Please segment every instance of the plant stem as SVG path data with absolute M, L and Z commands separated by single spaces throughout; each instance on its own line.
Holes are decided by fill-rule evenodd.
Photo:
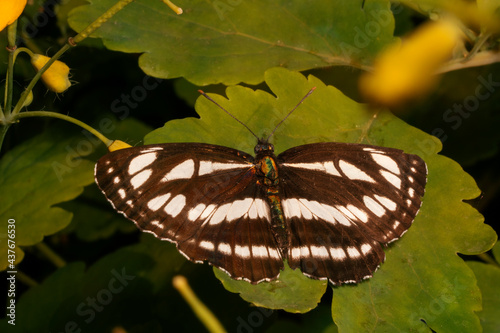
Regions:
M 190 287 L 185 277 L 183 276 L 175 276 L 173 279 L 173 285 L 179 292 L 189 305 L 193 311 L 200 320 L 205 326 L 209 332 L 216 333 L 221 333 L 226 331 L 222 325 L 212 312 L 199 300 L 193 291 Z
M 18 119 L 32 117 L 50 117 L 65 120 L 81 127 L 85 129 L 102 141 L 108 147 L 113 141 L 108 139 L 108 138 L 96 130 L 92 127 L 79 120 L 69 116 L 62 114 L 54 112 L 46 111 L 27 111 L 16 115 L 15 119 Z
M 3 145 L 3 142 L 9 127 L 10 127 L 11 124 L 3 124 L 5 125 L 0 125 L 0 152 Z
M 7 49 L 9 50 L 8 57 L 8 64 L 6 76 L 5 94 L 4 101 L 4 109 L 0 115 L 1 119 L 5 118 L 3 112 L 5 112 L 5 117 L 9 117 L 11 111 L 12 105 L 13 83 L 14 62 L 15 58 L 14 51 L 16 47 L 15 40 L 16 42 L 17 20 L 8 27 L 8 45 Z
M 55 252 L 43 242 L 38 243 L 34 246 L 48 259 L 58 268 L 64 267 L 67 263 Z
M 16 278 L 22 282 L 26 285 L 30 287 L 33 287 L 38 285 L 38 282 L 23 272 L 19 270 L 17 270 Z
M 95 30 L 99 28 L 119 11 L 129 4 L 135 0 L 120 0 L 113 6 L 95 20 L 82 31 L 75 36 L 71 40 L 72 43 L 77 44 L 92 34 Z

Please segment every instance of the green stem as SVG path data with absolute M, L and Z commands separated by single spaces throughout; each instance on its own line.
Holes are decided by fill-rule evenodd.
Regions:
M 3 142 L 9 127 L 10 127 L 11 124 L 3 124 L 5 125 L 1 125 L 0 130 L 0 152 L 2 147 L 3 146 Z
M 34 246 L 48 259 L 58 268 L 60 268 L 66 266 L 66 262 L 55 252 L 43 242 L 39 243 Z
M 38 282 L 23 272 L 19 270 L 17 270 L 16 278 L 22 282 L 26 285 L 30 287 L 33 287 L 38 285 Z
M 79 120 L 69 116 L 63 114 L 47 111 L 26 111 L 16 115 L 15 120 L 23 118 L 36 117 L 50 117 L 65 120 L 81 127 L 85 129 L 94 135 L 98 138 L 108 147 L 113 141 L 108 139 L 108 138 L 96 130 L 92 127 Z
M 119 11 L 129 4 L 135 0 L 120 0 L 113 6 L 95 20 L 88 26 L 82 31 L 73 38 L 71 39 L 72 43 L 77 44 L 92 34 L 95 30 L 99 28 Z
M 179 292 L 191 308 L 196 315 L 205 326 L 209 332 L 216 333 L 222 333 L 226 331 L 222 325 L 212 312 L 201 302 L 190 287 L 185 277 L 183 276 L 175 276 L 173 279 L 173 285 Z
M 486 34 L 481 34 L 475 43 L 472 49 L 469 53 L 463 60 L 463 62 L 467 62 L 468 61 L 472 58 L 481 50 L 483 46 L 488 40 L 491 35 L 491 33 L 484 33 Z
M 15 58 L 14 51 L 16 47 L 15 40 L 16 42 L 17 20 L 9 26 L 8 29 L 8 51 L 9 49 L 8 58 L 8 64 L 6 76 L 5 94 L 4 101 L 4 111 L 1 111 L 0 117 L 2 118 L 10 116 L 12 105 L 13 83 L 13 79 L 14 65 Z

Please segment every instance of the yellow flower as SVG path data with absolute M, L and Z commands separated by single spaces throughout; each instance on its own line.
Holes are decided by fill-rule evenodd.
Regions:
M 451 58 L 454 49 L 461 37 L 457 27 L 450 22 L 432 22 L 422 26 L 410 36 L 400 44 L 391 47 L 381 54 L 375 62 L 374 72 L 363 75 L 360 79 L 360 90 L 367 99 L 375 104 L 389 106 L 396 106 L 422 95 L 432 88 L 437 78 L 435 73 L 439 67 Z
M 7 26 L 11 24 L 20 16 L 23 11 L 25 6 L 26 6 L 27 0 L 0 0 L 0 32 Z
M 111 143 L 112 144 L 108 146 L 108 150 L 111 152 L 122 149 L 130 148 L 131 146 L 128 144 L 120 140 L 115 140 Z
M 42 79 L 48 89 L 57 93 L 61 93 L 68 89 L 71 85 L 68 77 L 69 75 L 69 67 L 64 63 L 60 61 L 56 60 L 42 75 Z M 50 58 L 39 54 L 34 54 L 31 58 L 31 63 L 38 71 L 48 62 Z

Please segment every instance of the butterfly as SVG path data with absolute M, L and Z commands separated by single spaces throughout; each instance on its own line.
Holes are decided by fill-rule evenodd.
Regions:
M 274 130 L 267 139 L 259 139 L 254 151 L 255 156 L 232 148 L 202 143 L 175 143 L 155 144 L 116 150 L 100 158 L 95 167 L 95 179 L 98 186 L 115 209 L 136 224 L 141 230 L 173 243 L 186 258 L 197 263 L 206 262 L 224 271 L 234 279 L 245 280 L 253 284 L 277 279 L 284 268 L 284 259 L 293 270 L 299 268 L 304 275 L 316 279 L 328 280 L 334 285 L 359 282 L 370 277 L 385 259 L 384 246 L 401 237 L 410 227 L 421 206 L 427 179 L 427 166 L 419 156 L 405 153 L 398 149 L 361 144 L 327 142 L 308 144 L 291 148 L 275 156 L 273 145 L 268 142 Z M 245 125 L 201 91 L 205 96 L 256 135 Z M 306 99 L 312 89 L 276 127 L 275 129 Z

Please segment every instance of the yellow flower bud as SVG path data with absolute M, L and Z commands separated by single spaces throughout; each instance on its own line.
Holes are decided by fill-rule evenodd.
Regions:
M 21 14 L 26 6 L 27 0 L 2 0 L 0 3 L 0 32 L 8 25 L 12 24 Z
M 436 80 L 435 73 L 440 66 L 452 56 L 452 52 L 461 36 L 456 26 L 448 22 L 432 22 L 422 26 L 400 44 L 391 47 L 381 54 L 376 61 L 373 73 L 368 73 L 360 78 L 360 90 L 368 100 L 380 105 L 395 106 L 408 101 L 422 95 L 432 88 Z
M 61 93 L 68 89 L 71 85 L 68 77 L 69 75 L 69 67 L 64 63 L 60 61 L 56 60 L 42 75 L 42 79 L 48 89 L 57 93 Z M 38 54 L 34 54 L 31 58 L 31 62 L 34 67 L 39 70 L 48 62 L 50 58 L 43 55 Z
M 108 146 L 108 150 L 111 152 L 122 149 L 130 148 L 132 146 L 120 140 L 115 140 Z
M 32 103 L 33 99 L 33 93 L 31 90 L 28 94 L 28 95 L 23 104 L 23 107 L 27 107 L 28 106 Z

